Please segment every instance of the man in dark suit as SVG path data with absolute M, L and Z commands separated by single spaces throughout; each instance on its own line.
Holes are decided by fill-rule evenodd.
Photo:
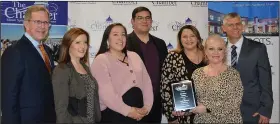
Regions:
M 168 53 L 166 45 L 164 41 L 150 34 L 149 31 L 152 25 L 152 14 L 150 10 L 148 8 L 144 7 L 138 7 L 133 10 L 131 22 L 133 26 L 133 32 L 128 35 L 128 42 L 127 40 L 128 50 L 130 50 L 136 52 L 141 58 L 145 65 L 152 82 L 154 98 L 154 100 L 152 108 L 148 115 L 143 118 L 141 122 L 145 122 L 160 123 L 162 118 L 162 108 L 160 92 L 160 84 L 161 68 L 164 60 Z
M 246 38 L 241 35 L 244 29 L 244 26 L 241 21 L 241 17 L 236 13 L 229 13 L 224 17 L 223 22 L 222 29 L 226 34 L 229 42 L 227 43 L 228 53 L 228 65 L 235 67 L 239 71 L 243 85 L 244 90 L 242 102 L 241 107 L 242 118 L 244 123 L 268 123 L 271 117 L 273 105 L 272 80 L 271 69 L 266 47 L 263 43 L 260 43 Z
M 24 25 L 25 33 L 18 42 L 7 48 L 3 53 L 1 61 L 2 71 L 1 75 L 2 79 L 1 81 L 2 85 L 1 89 L 2 103 L 1 110 L 2 108 L 2 124 L 21 124 L 54 123 L 56 120 L 54 105 L 54 100 L 52 87 L 51 80 L 51 71 L 54 66 L 52 57 L 50 55 L 50 49 L 45 45 L 43 45 L 42 41 L 48 35 L 50 23 L 50 19 L 48 10 L 42 6 L 35 5 L 30 7 L 29 7 L 25 14 L 24 19 Z

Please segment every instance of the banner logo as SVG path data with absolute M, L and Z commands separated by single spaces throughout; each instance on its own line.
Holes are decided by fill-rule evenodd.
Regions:
M 174 49 L 173 45 L 169 42 L 167 46 L 168 51 L 173 50 Z
M 51 24 L 56 24 L 65 25 L 67 24 L 67 20 L 63 19 L 68 15 L 64 13 L 68 10 L 67 6 L 67 2 L 36 2 L 20 2 L 14 1 L 12 2 L 1 2 L 1 23 L 13 23 L 22 24 L 24 20 L 24 15 L 28 8 L 33 5 L 42 5 L 46 7 L 49 11 L 50 16 L 50 20 Z M 65 9 L 67 10 L 64 10 Z
M 179 31 L 181 27 L 183 27 L 185 25 L 191 25 L 196 26 L 197 24 L 197 22 L 192 20 L 191 18 L 186 18 L 186 20 L 184 22 L 176 21 L 169 23 L 168 26 L 170 28 L 174 31 Z
M 150 27 L 150 31 L 157 31 L 159 26 L 159 22 L 157 21 L 153 21 L 152 24 L 151 29 Z
M 113 20 L 109 15 L 106 20 L 104 22 L 93 20 L 93 21 L 90 25 L 90 29 L 92 29 L 94 31 L 104 31 L 107 27 L 108 26 L 113 23 L 115 22 Z

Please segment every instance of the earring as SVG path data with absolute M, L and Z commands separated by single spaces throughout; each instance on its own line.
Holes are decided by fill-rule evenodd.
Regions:
M 107 39 L 107 49 L 109 49 L 109 43 Z

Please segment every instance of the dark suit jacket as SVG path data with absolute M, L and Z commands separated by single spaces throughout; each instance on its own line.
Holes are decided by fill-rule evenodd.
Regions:
M 43 59 L 40 54 L 27 37 L 23 36 L 17 43 L 16 43 L 6 49 L 3 54 L 1 61 L 2 71 L 1 75 L 2 79 L 1 81 L 2 85 L 1 89 L 2 105 L 1 107 L 3 116 L 2 117 L 2 124 L 28 124 L 50 122 L 55 122 L 56 118 L 54 107 L 53 93 L 51 81 L 51 76 L 46 67 Z M 53 59 L 50 55 L 50 50 L 45 44 L 44 46 L 49 56 L 51 62 L 51 66 L 54 67 Z
M 244 38 L 241 50 L 239 57 L 237 66 L 236 67 L 240 74 L 244 89 L 243 100 L 242 99 L 241 110 L 244 122 L 245 121 L 258 121 L 258 119 L 252 117 L 252 116 L 255 112 L 259 112 L 260 114 L 270 118 L 271 116 L 273 104 L 272 81 L 271 68 L 268 56 L 266 47 L 264 44 L 248 39 L 244 37 Z
M 168 53 L 167 47 L 165 42 L 164 41 L 164 40 L 158 38 L 150 34 L 149 33 L 151 39 L 149 40 L 153 40 L 158 52 L 159 56 L 160 64 L 159 62 L 160 68 L 161 69 L 162 67 L 162 65 Z M 132 33 L 128 35 L 128 40 L 127 42 L 128 50 L 136 52 L 141 58 L 144 63 L 144 57 L 140 47 L 140 43 L 138 41 L 139 39 L 135 33 L 136 32 L 132 32 Z M 159 71 L 161 72 L 161 70 Z

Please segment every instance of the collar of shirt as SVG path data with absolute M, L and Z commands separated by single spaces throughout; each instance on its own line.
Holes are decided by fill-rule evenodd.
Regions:
M 25 31 L 25 36 L 29 39 L 35 48 L 38 48 L 39 46 L 42 42 L 41 41 L 39 45 L 39 42 L 35 40 L 26 32 Z
M 39 42 L 35 40 L 26 32 L 25 31 L 25 36 L 30 40 L 33 45 L 37 50 L 43 59 L 43 56 L 39 47 L 40 44 L 42 44 L 42 42 L 41 40 L 39 45 Z
M 237 62 L 238 62 L 240 51 L 241 53 L 241 49 L 243 42 L 243 38 L 244 40 L 243 36 L 234 44 L 230 43 L 228 39 L 227 44 L 227 53 L 228 51 L 227 56 L 227 62 L 230 67 L 231 65 L 231 53 L 232 49 L 231 46 L 234 45 L 238 48 L 236 48 L 237 56 Z
M 236 49 L 241 49 L 241 47 L 243 43 L 243 38 L 244 40 L 243 36 L 234 44 L 231 43 L 231 41 L 230 43 L 228 39 L 227 43 L 228 41 L 227 46 L 228 47 L 226 48 L 231 49 L 231 46 L 234 45 L 238 48 Z

